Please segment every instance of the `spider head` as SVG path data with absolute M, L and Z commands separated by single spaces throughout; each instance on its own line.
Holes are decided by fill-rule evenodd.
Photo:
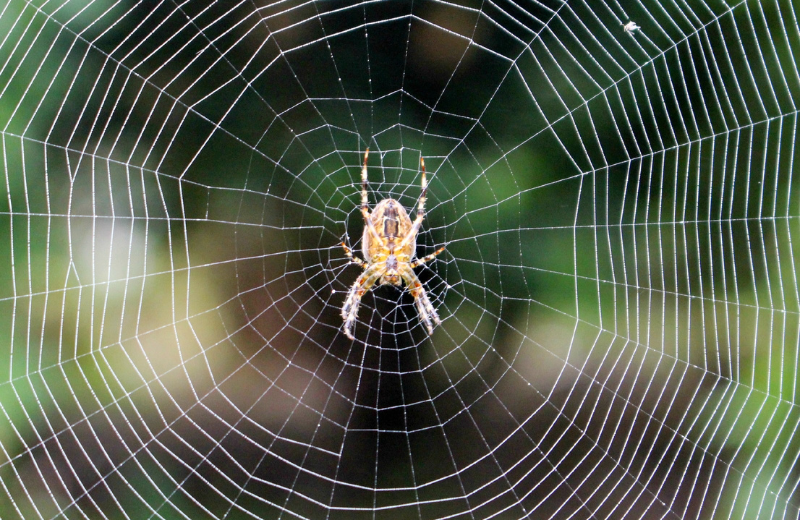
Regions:
M 386 268 L 381 278 L 381 284 L 391 284 L 397 286 L 401 284 L 401 277 L 398 270 L 398 262 L 396 257 L 394 254 L 390 254 L 386 261 Z

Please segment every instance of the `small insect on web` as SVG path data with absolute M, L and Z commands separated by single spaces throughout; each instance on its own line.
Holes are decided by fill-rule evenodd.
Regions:
M 632 36 L 633 36 L 635 32 L 641 29 L 641 27 L 634 22 L 633 21 L 629 21 L 629 22 L 623 25 L 623 30 L 628 34 Z
M 438 315 L 413 269 L 431 260 L 444 250 L 444 246 L 433 253 L 421 259 L 414 259 L 416 252 L 416 238 L 424 219 L 427 184 L 424 158 L 420 158 L 421 174 L 421 192 L 414 221 L 412 222 L 406 210 L 397 200 L 390 198 L 380 201 L 371 213 L 369 209 L 367 186 L 367 164 L 369 149 L 364 154 L 362 170 L 361 211 L 364 221 L 364 228 L 362 240 L 362 252 L 364 260 L 353 255 L 351 250 L 343 241 L 341 244 L 350 262 L 361 266 L 364 270 L 349 291 L 342 309 L 345 335 L 353 341 L 352 328 L 356 320 L 358 309 L 362 296 L 376 284 L 381 285 L 388 284 L 400 286 L 404 281 L 415 301 L 421 321 L 425 324 L 430 335 L 433 331 L 433 326 L 442 323 Z

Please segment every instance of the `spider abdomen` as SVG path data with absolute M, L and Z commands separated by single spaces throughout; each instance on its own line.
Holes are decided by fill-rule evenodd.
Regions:
M 396 255 L 401 262 L 408 262 L 414 255 L 416 247 L 416 236 L 407 241 L 413 224 L 405 208 L 397 200 L 389 198 L 381 201 L 370 214 L 369 218 L 377 232 L 377 237 L 369 232 L 369 228 L 365 227 L 362 243 L 362 251 L 365 258 L 369 261 L 380 261 L 386 258 L 390 254 Z
M 392 240 L 396 239 L 399 233 L 399 225 L 397 208 L 398 204 L 387 204 L 387 207 L 384 213 L 383 224 L 384 234 L 388 239 Z

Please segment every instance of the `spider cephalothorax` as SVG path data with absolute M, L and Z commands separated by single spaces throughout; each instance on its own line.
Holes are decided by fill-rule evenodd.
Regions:
M 354 256 L 349 247 L 342 241 L 345 253 L 351 262 L 361 266 L 364 270 L 350 289 L 342 309 L 342 316 L 344 320 L 344 333 L 349 339 L 354 339 L 351 330 L 355 322 L 360 301 L 363 295 L 375 284 L 388 284 L 399 286 L 404 282 L 415 300 L 419 314 L 429 333 L 433 332 L 433 324 L 441 323 L 438 315 L 413 269 L 429 261 L 444 250 L 444 246 L 432 254 L 420 259 L 414 259 L 416 250 L 416 238 L 423 220 L 427 189 L 426 173 L 424 159 L 420 159 L 421 171 L 421 195 L 417 206 L 416 217 L 412 222 L 405 208 L 395 199 L 384 199 L 370 212 L 368 204 L 367 179 L 367 163 L 369 148 L 364 155 L 362 171 L 362 189 L 361 212 L 365 221 L 362 242 L 362 251 L 364 260 Z

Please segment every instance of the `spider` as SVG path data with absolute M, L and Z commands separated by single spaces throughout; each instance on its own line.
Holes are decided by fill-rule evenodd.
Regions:
M 416 250 L 416 238 L 424 218 L 427 187 L 424 159 L 420 158 L 421 172 L 421 193 L 413 223 L 407 211 L 397 200 L 390 198 L 381 200 L 371 213 L 368 206 L 367 178 L 367 164 L 369 149 L 364 154 L 362 170 L 361 211 L 365 222 L 362 240 L 362 252 L 364 259 L 356 257 L 343 240 L 341 244 L 351 263 L 359 265 L 364 269 L 349 291 L 342 309 L 342 315 L 344 322 L 344 333 L 349 339 L 355 340 L 351 330 L 356 320 L 358 308 L 362 296 L 376 284 L 380 285 L 389 284 L 399 287 L 404 281 L 415 301 L 421 321 L 425 324 L 430 335 L 433 330 L 433 322 L 437 325 L 441 323 L 438 315 L 413 269 L 431 260 L 443 251 L 445 246 L 423 258 L 414 259 Z

